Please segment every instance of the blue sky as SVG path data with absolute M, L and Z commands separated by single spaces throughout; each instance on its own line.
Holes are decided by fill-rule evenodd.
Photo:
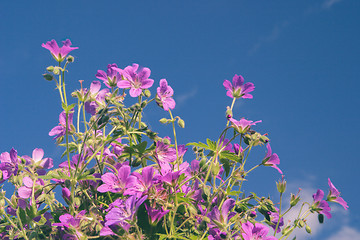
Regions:
M 289 184 L 289 191 L 297 192 L 297 186 L 310 196 L 319 188 L 327 192 L 327 177 L 331 179 L 349 205 L 349 211 L 334 206 L 334 217 L 323 226 L 315 225 L 310 239 L 351 239 L 360 238 L 359 174 L 360 96 L 359 40 L 360 34 L 360 0 L 257 1 L 183 1 L 59 1 L 51 3 L 47 1 L 0 1 L 0 107 L 2 111 L 0 121 L 0 152 L 8 151 L 13 147 L 22 155 L 30 155 L 35 147 L 44 148 L 46 157 L 52 157 L 58 164 L 60 151 L 47 133 L 58 123 L 58 115 L 61 111 L 59 97 L 53 84 L 41 79 L 46 67 L 54 63 L 47 50 L 41 48 L 41 44 L 52 39 L 59 41 L 69 38 L 79 49 L 73 52 L 76 61 L 69 68 L 67 79 L 69 90 L 79 89 L 78 79 L 84 79 L 87 86 L 94 80 L 97 69 L 105 70 L 108 63 L 117 63 L 121 69 L 135 62 L 150 69 L 156 86 L 161 78 L 166 78 L 174 90 L 177 103 L 174 114 L 182 117 L 186 123 L 186 128 L 178 132 L 180 142 L 201 141 L 208 137 L 215 140 L 225 125 L 225 110 L 231 101 L 222 85 L 224 79 L 231 80 L 234 74 L 242 74 L 246 81 L 255 83 L 254 100 L 241 100 L 235 107 L 234 117 L 264 121 L 254 128 L 258 131 L 269 134 L 273 151 L 277 153 L 282 161 L 280 167 L 284 172 Z M 265 168 L 251 175 L 247 190 L 273 194 L 275 190 L 275 183 L 280 177 L 276 170 Z M 146 121 L 163 135 L 171 135 L 171 129 L 158 124 L 158 119 L 166 116 L 165 112 L 154 106 L 145 115 Z M 259 150 L 259 157 L 266 153 L 264 148 Z M 305 234 L 297 239 L 309 239 Z

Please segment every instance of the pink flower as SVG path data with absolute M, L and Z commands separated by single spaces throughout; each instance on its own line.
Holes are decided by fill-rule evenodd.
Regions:
M 169 111 L 169 109 L 174 109 L 175 107 L 175 102 L 173 98 L 172 97 L 174 92 L 172 88 L 168 85 L 166 79 L 161 79 L 160 82 L 160 87 L 157 88 L 157 93 L 156 100 L 157 104 L 165 110 L 165 111 Z
M 242 236 L 244 240 L 262 240 L 260 239 L 267 240 L 277 240 L 277 238 L 272 236 L 267 236 L 269 229 L 265 226 L 259 223 L 255 223 L 255 227 L 251 222 L 247 222 L 241 224 L 243 231 Z
M 331 202 L 335 202 L 340 204 L 341 205 L 347 210 L 348 208 L 347 202 L 344 201 L 343 198 L 340 197 L 340 193 L 332 183 L 330 180 L 330 178 L 328 178 L 328 182 L 330 189 L 329 193 L 327 197 L 327 200 Z
M 255 88 L 253 83 L 245 83 L 244 85 L 244 79 L 240 74 L 239 76 L 235 74 L 232 81 L 232 85 L 229 80 L 224 80 L 223 85 L 227 91 L 226 95 L 232 98 L 247 98 L 251 99 L 254 97 L 248 92 L 252 92 L 254 89 Z
M 258 123 L 262 122 L 261 120 L 253 122 L 254 121 L 247 120 L 243 118 L 238 121 L 233 118 L 230 118 L 229 120 L 232 124 L 233 127 L 240 133 L 245 133 L 252 125 L 256 125 L 256 123 Z
M 276 153 L 272 154 L 272 150 L 271 149 L 270 144 L 267 144 L 267 148 L 268 152 L 267 153 L 264 160 L 263 161 L 263 165 L 266 166 L 270 166 L 274 168 L 279 171 L 280 174 L 283 174 L 281 170 L 276 166 L 279 164 L 280 164 L 280 160 L 277 154 Z
M 125 80 L 118 81 L 117 86 L 120 88 L 130 88 L 130 92 L 129 92 L 131 97 L 135 97 L 139 96 L 142 92 L 143 88 L 144 89 L 150 88 L 153 84 L 155 80 L 149 79 L 151 72 L 149 68 L 140 68 L 139 70 L 139 65 L 137 64 L 133 64 L 132 66 L 128 66 L 123 70 L 113 67 L 113 69 L 114 69 L 124 76 Z
M 43 160 L 44 154 L 44 153 L 43 149 L 39 148 L 35 148 L 32 153 L 32 158 L 31 158 L 28 156 L 23 156 L 27 163 L 27 165 L 32 164 L 36 166 L 40 166 L 41 168 L 48 169 L 53 167 L 53 159 L 49 158 L 44 158 Z
M 71 45 L 71 41 L 68 39 L 64 41 L 62 41 L 63 45 L 60 49 L 56 41 L 54 39 L 50 41 L 48 41 L 45 45 L 43 42 L 42 47 L 43 47 L 49 50 L 56 61 L 61 62 L 65 59 L 66 55 L 73 50 L 78 49 L 78 47 L 70 47 Z
M 314 200 L 314 202 L 312 206 L 312 209 L 320 214 L 324 214 L 329 220 L 332 216 L 330 212 L 331 210 L 332 209 L 328 206 L 330 205 L 324 200 L 322 200 L 324 196 L 324 192 L 322 190 L 318 189 L 316 193 L 312 196 Z

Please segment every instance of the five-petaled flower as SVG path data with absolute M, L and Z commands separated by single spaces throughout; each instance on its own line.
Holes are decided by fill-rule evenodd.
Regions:
M 160 82 L 160 87 L 157 88 L 157 93 L 156 100 L 157 104 L 161 107 L 166 111 L 169 111 L 169 109 L 174 109 L 176 104 L 173 98 L 172 97 L 174 92 L 173 90 L 168 84 L 166 80 L 167 79 L 161 79 Z
M 268 142 L 267 147 L 267 149 L 268 151 L 263 161 L 263 165 L 266 166 L 270 166 L 276 169 L 280 174 L 284 174 L 283 173 L 277 166 L 279 163 L 280 165 L 280 160 L 277 154 L 276 153 L 272 153 L 272 150 L 270 145 Z
M 317 212 L 320 214 L 324 214 L 329 220 L 332 216 L 330 212 L 331 210 L 327 201 L 323 200 L 324 194 L 324 192 L 320 189 L 318 189 L 316 193 L 312 195 L 314 202 L 312 206 L 311 205 L 312 210 Z
M 253 122 L 254 121 L 248 120 L 247 120 L 243 118 L 238 121 L 231 117 L 229 120 L 232 124 L 233 127 L 240 133 L 245 133 L 250 127 L 251 126 L 256 125 L 256 123 L 258 123 L 262 122 L 261 120 Z
M 328 178 L 328 182 L 330 189 L 329 193 L 327 197 L 327 200 L 330 202 L 335 202 L 340 204 L 341 205 L 347 210 L 348 208 L 347 202 L 343 200 L 344 199 L 340 197 L 340 193 L 332 183 L 330 180 L 330 178 Z
M 241 75 L 237 75 L 235 74 L 232 81 L 232 85 L 229 80 L 224 80 L 223 85 L 227 91 L 226 95 L 232 98 L 247 98 L 251 99 L 254 97 L 248 92 L 252 92 L 255 88 L 254 84 L 250 82 L 244 84 L 244 79 Z
M 122 80 L 118 81 L 117 86 L 120 88 L 130 88 L 130 89 L 129 93 L 131 97 L 135 97 L 139 96 L 142 92 L 143 88 L 144 89 L 150 88 L 153 84 L 155 80 L 149 79 L 151 72 L 149 68 L 140 68 L 139 70 L 139 65 L 137 64 L 133 64 L 132 66 L 128 66 L 123 70 L 114 67 L 113 69 L 114 69 L 120 73 L 125 79 L 126 80 Z
M 54 39 L 50 41 L 48 41 L 45 45 L 43 42 L 42 47 L 43 47 L 49 50 L 56 61 L 61 62 L 64 60 L 68 53 L 72 51 L 73 50 L 78 49 L 78 47 L 70 47 L 72 44 L 70 40 L 68 39 L 64 41 L 62 41 L 63 45 L 61 48 L 60 48 L 57 43 Z
M 49 136 L 55 136 L 54 139 L 56 139 L 60 137 L 65 136 L 66 132 L 67 129 L 68 133 L 71 129 L 71 127 L 73 120 L 73 112 L 69 113 L 68 116 L 67 121 L 66 119 L 66 115 L 65 111 L 64 111 L 60 113 L 59 118 L 59 125 L 54 127 L 49 133 Z M 66 120 L 68 124 L 67 128 L 66 126 Z

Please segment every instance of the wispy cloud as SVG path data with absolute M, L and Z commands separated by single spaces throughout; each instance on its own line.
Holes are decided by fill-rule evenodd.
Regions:
M 285 21 L 280 24 L 274 26 L 272 30 L 268 35 L 262 36 L 258 39 L 258 40 L 248 52 L 248 53 L 250 56 L 254 54 L 256 52 L 265 44 L 269 42 L 272 42 L 278 39 L 282 30 L 289 25 L 289 21 Z
M 343 0 L 325 0 L 323 3 L 322 7 L 323 9 L 327 9 L 331 8 L 334 4 L 341 2 Z
M 349 240 L 360 239 L 360 231 L 357 230 L 353 228 L 348 226 L 345 226 L 341 228 L 341 230 L 336 233 L 328 238 L 327 240 L 340 240 L 338 239 L 345 240 Z
M 197 88 L 193 88 L 193 89 L 185 93 L 181 94 L 180 94 L 177 96 L 175 98 L 177 104 L 182 104 L 184 103 L 189 99 L 193 97 L 197 94 L 198 91 Z

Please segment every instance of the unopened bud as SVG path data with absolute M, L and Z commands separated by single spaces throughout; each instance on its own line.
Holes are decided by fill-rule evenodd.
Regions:
M 291 194 L 290 204 L 292 208 L 293 207 L 300 201 L 300 197 L 297 195 Z
M 163 124 L 167 124 L 168 123 L 168 119 L 164 118 L 160 119 L 159 122 Z
M 307 224 L 305 228 L 307 233 L 311 234 L 311 229 Z
M 48 81 L 50 81 L 54 80 L 54 78 L 52 74 L 43 74 L 44 79 Z
M 67 62 L 71 63 L 74 62 L 74 57 L 70 55 L 67 57 Z
M 58 67 L 54 67 L 53 72 L 55 75 L 59 75 L 60 73 L 60 68 Z
M 147 89 L 146 88 L 143 92 L 145 96 L 145 97 L 149 98 L 151 96 L 151 92 Z
M 47 71 L 52 72 L 53 72 L 54 68 L 54 66 L 50 66 L 46 68 Z
M 282 180 L 276 183 L 277 187 L 277 189 L 279 192 L 280 193 L 284 193 L 286 189 L 286 181 L 284 179 L 284 175 L 282 175 Z
M 303 228 L 305 226 L 305 222 L 303 220 L 299 220 L 298 224 L 299 228 Z
M 181 128 L 185 128 L 185 124 L 184 120 L 183 120 L 179 118 L 178 120 L 178 124 Z
M 226 118 L 228 119 L 232 118 L 233 114 L 233 113 L 229 106 L 227 106 L 226 114 Z

